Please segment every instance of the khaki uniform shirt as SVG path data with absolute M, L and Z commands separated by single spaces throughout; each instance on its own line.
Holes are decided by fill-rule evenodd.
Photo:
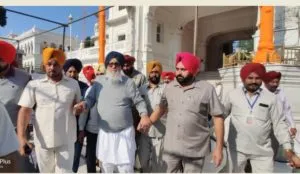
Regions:
M 161 84 L 154 88 L 150 88 L 148 83 L 140 87 L 140 91 L 141 95 L 145 101 L 147 105 L 147 109 L 149 114 L 151 114 L 155 108 L 159 106 L 163 92 L 165 85 Z M 158 138 L 160 138 L 164 136 L 165 134 L 165 122 L 166 117 L 163 116 L 150 127 L 148 134 L 149 137 Z
M 164 152 L 185 157 L 203 157 L 209 153 L 210 131 L 208 125 L 208 114 L 215 116 L 223 114 L 223 108 L 216 94 L 214 87 L 206 81 L 195 81 L 190 87 L 182 88 L 176 80 L 174 80 L 166 86 L 160 104 L 168 108 L 165 139 L 164 148 Z
M 34 137 L 35 143 L 39 145 L 44 148 L 51 148 L 60 146 L 71 142 L 75 142 L 76 138 L 76 119 L 73 113 L 73 104 L 79 102 L 81 97 L 80 89 L 77 81 L 73 79 L 63 76 L 62 80 L 56 83 L 53 82 L 47 78 L 30 81 L 24 90 L 19 102 L 20 106 L 31 108 L 36 104 L 36 109 L 34 125 Z

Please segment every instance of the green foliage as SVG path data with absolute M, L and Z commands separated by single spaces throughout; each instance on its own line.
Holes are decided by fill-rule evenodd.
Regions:
M 94 46 L 94 43 L 90 37 L 89 35 L 88 38 L 87 36 L 84 42 L 84 48 L 88 48 Z

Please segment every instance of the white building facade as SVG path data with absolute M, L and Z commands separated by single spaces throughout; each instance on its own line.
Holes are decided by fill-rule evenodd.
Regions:
M 53 32 L 49 32 L 41 34 L 39 34 L 46 31 L 35 27 L 33 27 L 33 28 L 19 35 L 9 35 L 14 37 L 11 38 L 20 41 L 18 45 L 14 41 L 15 47 L 19 46 L 19 50 L 23 53 L 22 62 L 23 67 L 30 70 L 35 70 L 40 69 L 41 64 L 42 60 L 42 51 L 44 47 L 50 46 L 58 48 L 62 46 L 63 38 L 61 34 Z M 72 38 L 72 49 L 76 50 L 77 48 L 78 50 L 78 45 L 79 41 L 75 38 Z M 70 41 L 70 37 L 66 35 L 65 40 L 65 50 L 68 50 L 68 48 Z

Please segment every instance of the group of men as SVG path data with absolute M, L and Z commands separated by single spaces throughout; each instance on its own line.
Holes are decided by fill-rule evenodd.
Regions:
M 282 91 L 278 87 L 281 76 L 278 72 L 266 72 L 264 65 L 256 63 L 249 63 L 242 67 L 240 74 L 243 86 L 235 89 L 226 96 L 224 102 L 220 101 L 213 86 L 202 80 L 196 80 L 196 75 L 200 72 L 201 62 L 195 55 L 187 52 L 177 53 L 175 63 L 176 73 L 163 73 L 163 68 L 161 62 L 154 60 L 147 62 L 147 77 L 133 68 L 135 58 L 115 51 L 108 53 L 105 60 L 106 74 L 97 76 L 91 66 L 83 67 L 81 62 L 77 59 L 66 59 L 63 51 L 52 48 L 44 48 L 43 53 L 43 59 L 42 63 L 46 74 L 44 78 L 32 80 L 28 74 L 16 68 L 11 66 L 16 54 L 15 48 L 8 43 L 0 40 L 0 126 L 0 159 L 11 160 L 10 164 L 0 170 L 18 172 L 30 172 L 16 162 L 26 161 L 31 150 L 35 149 L 39 172 L 77 172 L 84 138 L 87 138 L 86 159 L 88 172 L 96 172 L 96 158 L 101 161 L 101 171 L 106 173 L 119 172 L 134 172 L 134 168 L 138 168 L 143 172 L 202 172 L 205 159 L 210 150 L 210 129 L 208 125 L 208 115 L 213 116 L 216 144 L 212 154 L 212 158 L 216 167 L 221 165 L 223 158 L 224 132 L 224 118 L 230 119 L 228 141 L 229 158 L 230 166 L 228 172 L 244 172 L 247 159 L 251 164 L 253 172 L 273 172 L 274 165 L 272 144 L 277 140 L 279 145 L 283 146 L 286 156 L 291 166 L 300 168 L 300 158 L 293 151 L 291 144 L 293 137 L 297 135 L 290 108 Z M 33 110 L 35 117 L 33 122 L 34 132 L 34 146 L 29 142 L 26 132 Z M 79 81 L 79 74 L 82 70 L 88 82 L 86 83 Z M 168 78 L 165 83 L 161 83 L 161 76 Z M 266 88 L 261 87 L 264 80 Z

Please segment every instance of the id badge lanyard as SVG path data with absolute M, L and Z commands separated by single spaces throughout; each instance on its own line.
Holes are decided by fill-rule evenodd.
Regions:
M 248 124 L 252 124 L 253 122 L 253 117 L 252 112 L 255 105 L 258 99 L 260 94 L 257 94 L 257 95 L 252 103 L 251 102 L 246 95 L 246 94 L 245 92 L 245 97 L 249 106 L 250 112 L 250 113 L 247 117 L 246 121 Z

